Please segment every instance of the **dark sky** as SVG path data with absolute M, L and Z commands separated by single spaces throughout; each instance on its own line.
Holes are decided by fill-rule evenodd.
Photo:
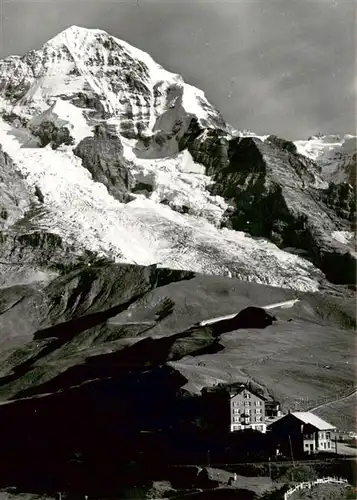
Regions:
M 33 48 L 38 48 L 51 37 L 71 25 L 104 29 L 112 34 L 148 52 L 167 69 L 182 74 L 186 81 L 203 89 L 208 99 L 222 111 L 224 118 L 238 128 L 248 128 L 257 133 L 273 133 L 288 138 L 303 138 L 317 132 L 354 133 L 356 128 L 355 92 L 356 88 L 356 1 L 350 0 L 138 0 L 2 0 L 0 58 L 12 54 L 21 54 Z

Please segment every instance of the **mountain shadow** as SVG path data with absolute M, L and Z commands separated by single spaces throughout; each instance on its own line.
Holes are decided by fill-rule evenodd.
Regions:
M 77 365 L 72 367 L 46 383 L 23 390 L 16 395 L 15 399 L 54 392 L 82 384 L 91 380 L 105 379 L 113 377 L 124 376 L 128 373 L 137 373 L 163 365 L 170 361 L 177 361 L 188 355 L 193 356 L 216 353 L 225 348 L 219 343 L 219 336 L 230 331 L 252 328 L 257 329 L 263 329 L 272 324 L 277 319 L 268 313 L 264 309 L 256 307 L 248 307 L 239 312 L 234 318 L 220 321 L 214 324 L 203 326 L 195 326 L 179 333 L 159 338 L 147 337 L 119 351 L 108 354 L 88 357 L 83 364 Z M 29 369 L 31 362 L 23 364 L 18 370 Z M 45 350 L 52 349 L 50 344 Z M 48 331 L 48 336 L 54 336 Z

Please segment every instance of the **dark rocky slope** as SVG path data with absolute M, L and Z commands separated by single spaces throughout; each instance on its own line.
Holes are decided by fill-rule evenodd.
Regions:
M 45 147 L 49 144 L 51 144 L 52 149 L 57 149 L 61 145 L 74 145 L 74 138 L 70 134 L 68 128 L 64 126 L 60 127 L 56 126 L 53 122 L 49 121 L 43 121 L 40 125 L 29 127 L 32 133 L 35 137 L 39 138 L 39 143 L 40 147 Z
M 131 199 L 129 193 L 135 184 L 134 179 L 128 167 L 128 163 L 123 156 L 123 147 L 117 134 L 111 132 L 109 127 L 98 125 L 95 129 L 94 137 L 89 137 L 82 140 L 74 150 L 74 154 L 82 159 L 83 166 L 89 170 L 95 181 L 103 183 L 107 188 L 109 193 L 121 202 L 125 202 Z
M 134 138 L 137 139 L 135 154 L 140 158 L 151 159 L 164 158 L 178 153 L 179 149 L 178 144 L 182 137 L 188 130 L 193 115 L 186 112 L 182 104 L 183 98 L 183 91 L 182 87 L 171 85 L 166 91 L 165 100 L 167 109 L 156 119 L 152 135 L 146 136 L 139 132 Z M 215 122 L 215 126 L 225 127 L 225 124 L 217 111 L 217 119 Z M 156 93 L 160 93 L 160 89 L 156 88 Z
M 214 183 L 210 189 L 212 194 L 221 195 L 229 202 L 231 207 L 226 213 L 225 225 L 233 229 L 246 231 L 255 236 L 269 238 L 281 248 L 300 251 L 314 262 L 326 275 L 329 280 L 335 283 L 355 284 L 356 274 L 356 260 L 352 246 L 348 248 L 332 238 L 332 232 L 342 230 L 350 230 L 356 199 L 355 190 L 350 185 L 340 185 L 324 189 L 319 174 L 319 168 L 310 160 L 298 154 L 293 143 L 271 136 L 264 142 L 255 137 L 234 138 L 230 139 L 219 130 L 203 130 L 194 118 L 188 131 L 180 141 L 180 149 L 188 149 L 196 161 L 205 165 L 207 169 L 207 174 L 212 176 Z
M 31 207 L 35 203 L 36 199 L 34 195 L 26 185 L 20 173 L 15 168 L 14 164 L 9 155 L 5 153 L 0 144 L 0 230 L 6 229 L 24 216 L 25 214 Z

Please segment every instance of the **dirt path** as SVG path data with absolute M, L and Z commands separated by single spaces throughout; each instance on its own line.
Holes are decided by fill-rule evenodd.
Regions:
M 354 396 L 357 392 L 357 388 L 355 386 L 355 388 L 351 390 L 346 394 L 345 395 L 333 400 L 327 401 L 329 402 L 322 403 L 314 407 L 310 408 L 308 409 L 310 410 L 307 410 L 311 412 L 330 405 L 334 403 L 337 403 L 345 400 L 349 398 Z
M 295 304 L 296 303 L 300 301 L 300 299 L 291 299 L 293 300 L 289 300 L 275 303 L 263 306 L 256 306 L 254 307 L 259 307 L 262 309 L 271 310 L 269 309 L 280 308 L 292 308 Z M 228 315 L 212 318 L 205 320 L 201 321 L 199 324 L 200 326 L 204 326 L 215 323 L 219 321 L 231 319 L 236 316 L 239 312 L 235 312 L 235 313 Z

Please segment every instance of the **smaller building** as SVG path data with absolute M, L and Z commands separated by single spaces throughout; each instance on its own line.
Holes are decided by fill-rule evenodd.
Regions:
M 282 412 L 281 410 L 280 403 L 276 401 L 266 401 L 265 404 L 265 414 L 267 418 L 274 418 L 282 416 Z
M 287 456 L 294 454 L 300 455 L 306 453 L 329 452 L 337 450 L 333 438 L 333 433 L 336 429 L 336 427 L 310 412 L 290 412 L 269 425 L 268 428 L 274 438 L 277 448 L 282 453 Z
M 339 442 L 350 442 L 357 439 L 357 433 L 353 431 L 346 431 L 336 430 L 336 431 L 332 433 L 334 439 L 338 441 Z

